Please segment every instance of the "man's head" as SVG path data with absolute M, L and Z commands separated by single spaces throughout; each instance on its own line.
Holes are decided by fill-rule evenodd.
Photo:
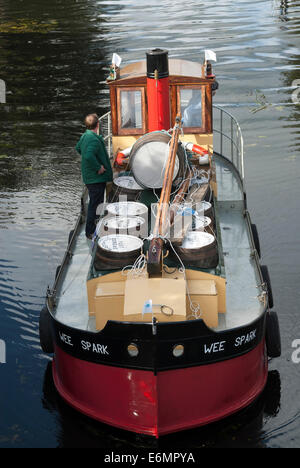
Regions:
M 90 114 L 86 116 L 85 121 L 86 128 L 90 130 L 96 130 L 99 124 L 99 118 L 97 114 Z

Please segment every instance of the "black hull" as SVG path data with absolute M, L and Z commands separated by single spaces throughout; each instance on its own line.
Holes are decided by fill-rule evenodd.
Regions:
M 220 362 L 241 356 L 251 351 L 258 346 L 265 337 L 266 319 L 266 312 L 260 318 L 248 325 L 230 330 L 216 332 L 206 326 L 202 319 L 185 322 L 181 322 L 169 324 L 161 323 L 155 325 L 155 330 L 152 324 L 142 323 L 129 323 L 108 321 L 104 329 L 97 333 L 75 329 L 60 323 L 53 318 L 52 323 L 53 338 L 56 345 L 68 354 L 78 359 L 99 364 L 145 370 L 150 370 L 156 373 L 162 371 L 205 365 Z M 130 357 L 127 348 L 132 343 L 136 344 L 139 351 L 138 356 Z M 178 357 L 174 356 L 173 349 L 178 345 L 184 345 L 183 355 Z

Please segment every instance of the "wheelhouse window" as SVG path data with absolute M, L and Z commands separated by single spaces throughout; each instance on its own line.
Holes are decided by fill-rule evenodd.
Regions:
M 176 111 L 181 113 L 183 120 L 183 127 L 186 134 L 190 133 L 193 134 L 203 134 L 212 132 L 212 109 L 211 88 L 210 83 L 196 84 L 189 84 L 176 85 Z M 173 92 L 173 94 L 173 100 L 175 97 Z M 175 118 L 175 114 L 173 114 L 173 118 Z
M 145 132 L 145 105 L 144 88 L 120 88 L 117 90 L 118 98 L 118 134 L 141 134 Z
M 179 87 L 179 94 L 180 110 L 183 120 L 183 127 L 194 128 L 203 128 L 203 115 L 202 117 L 203 110 L 203 91 L 201 87 L 193 88 L 185 88 Z

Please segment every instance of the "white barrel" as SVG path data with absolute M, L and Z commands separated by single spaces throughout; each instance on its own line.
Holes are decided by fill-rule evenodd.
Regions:
M 132 265 L 140 255 L 143 247 L 143 241 L 136 236 L 117 234 L 110 235 L 101 237 L 98 241 L 97 249 L 94 261 L 94 266 L 96 270 L 119 270 L 127 266 Z
M 133 176 L 127 175 L 123 175 L 125 176 L 120 176 L 114 179 L 113 182 L 111 191 L 109 195 L 109 201 L 113 202 L 124 201 L 134 201 L 138 199 L 143 189 L 135 180 Z
M 190 227 L 189 231 L 204 231 L 208 229 L 212 229 L 212 219 L 206 216 L 200 215 L 201 216 L 197 216 L 193 217 L 193 222 Z
M 112 203 L 107 205 L 106 208 L 107 213 L 113 216 L 120 216 L 125 217 L 136 216 L 140 216 L 146 219 L 146 216 L 148 216 L 148 210 L 147 206 L 141 203 L 135 202 L 118 202 L 116 203 Z
M 114 216 L 102 220 L 99 229 L 100 236 L 105 236 L 113 234 L 120 234 L 131 235 L 143 238 L 147 237 L 148 234 L 147 223 L 142 217 L 136 216 L 124 217 L 126 216 Z
M 193 231 L 189 231 L 186 235 L 183 242 L 181 247 L 188 250 L 201 249 L 210 245 L 214 243 L 215 241 L 215 237 L 211 234 L 205 232 Z
M 110 236 L 105 236 L 99 239 L 98 246 L 104 251 L 115 254 L 131 253 L 136 251 L 140 251 L 143 246 L 143 241 L 135 236 L 125 235 L 108 235 Z
M 212 205 L 210 202 L 206 201 L 199 201 L 201 202 L 197 202 L 195 208 L 197 212 L 198 215 L 204 215 L 210 217 L 210 216 L 212 213 Z
M 113 181 L 114 184 L 122 189 L 127 189 L 135 191 L 140 191 L 144 189 L 135 181 L 135 180 L 133 176 L 122 176 L 115 178 Z
M 187 266 L 193 266 L 198 268 L 207 269 L 217 268 L 218 262 L 218 253 L 217 244 L 214 236 L 210 233 L 198 231 L 188 231 L 181 246 L 174 246 L 175 249 L 182 262 Z

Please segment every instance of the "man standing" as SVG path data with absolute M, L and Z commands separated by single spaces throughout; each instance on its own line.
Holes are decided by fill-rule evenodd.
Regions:
M 99 117 L 95 114 L 89 114 L 85 119 L 86 131 L 81 137 L 76 146 L 76 150 L 82 156 L 81 166 L 83 182 L 87 187 L 89 195 L 89 202 L 86 225 L 86 234 L 87 238 L 91 239 L 95 230 L 95 226 L 96 212 L 99 205 L 103 203 L 106 183 L 112 181 L 113 177 L 112 170 L 109 158 L 103 138 L 99 134 Z

